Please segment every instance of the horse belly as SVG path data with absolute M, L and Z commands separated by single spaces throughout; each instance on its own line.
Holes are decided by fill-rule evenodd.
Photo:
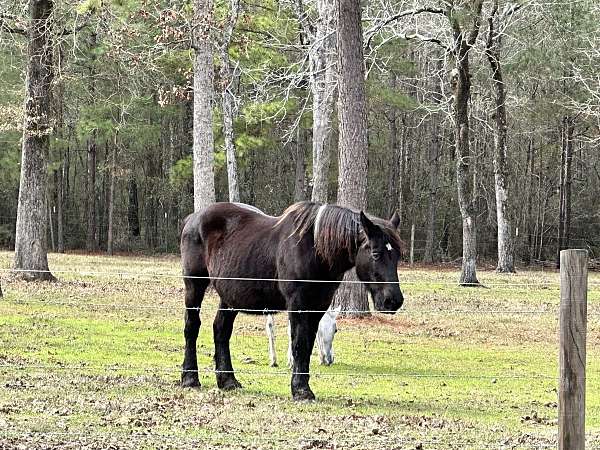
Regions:
M 262 314 L 267 310 L 271 312 L 286 309 L 286 303 L 285 299 L 279 291 L 276 282 L 266 281 L 228 280 L 214 280 L 215 289 L 219 295 L 224 307 L 241 310 L 241 312 L 252 314 Z

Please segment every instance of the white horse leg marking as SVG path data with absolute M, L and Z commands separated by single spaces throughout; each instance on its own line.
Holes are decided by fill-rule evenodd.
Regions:
M 340 311 L 340 307 L 335 309 L 327 311 L 319 323 L 316 339 L 316 344 L 319 355 L 320 364 L 325 365 L 329 365 L 333 364 L 334 360 L 333 340 L 337 331 L 336 319 Z M 288 347 L 287 358 L 288 366 L 292 369 L 294 361 L 292 352 L 291 333 L 291 328 L 288 320 Z
M 270 314 L 266 316 L 266 323 L 265 327 L 269 342 L 269 349 L 270 363 L 271 367 L 278 367 L 275 347 L 274 320 L 273 315 Z
M 288 367 L 293 370 L 294 360 L 292 350 L 292 343 L 291 328 L 291 324 L 289 320 L 288 321 L 288 346 L 287 359 Z

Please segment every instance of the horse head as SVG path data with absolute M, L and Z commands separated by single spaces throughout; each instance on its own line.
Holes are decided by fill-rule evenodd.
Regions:
M 400 289 L 397 271 L 397 267 L 401 252 L 401 242 L 396 230 L 399 220 L 396 214 L 388 221 L 377 219 L 370 220 L 361 210 L 360 215 L 360 221 L 364 236 L 356 257 L 356 272 L 359 279 L 364 282 L 373 299 L 374 305 L 377 310 L 387 313 L 395 313 L 403 304 L 403 295 Z

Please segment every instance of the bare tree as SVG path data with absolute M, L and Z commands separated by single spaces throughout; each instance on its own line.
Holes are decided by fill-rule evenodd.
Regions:
M 367 202 L 368 154 L 366 97 L 365 86 L 365 72 L 362 39 L 361 8 L 359 0 L 336 0 L 338 25 L 338 61 L 339 79 L 338 86 L 339 146 L 339 171 L 337 204 L 356 209 L 365 209 Z M 367 292 L 361 284 L 344 283 L 338 290 L 334 302 L 335 306 L 341 306 L 343 310 L 367 311 L 369 307 Z M 345 280 L 357 280 L 356 274 L 354 270 L 346 272 Z
M 28 40 L 27 61 L 26 96 L 24 112 L 21 171 L 15 241 L 15 255 L 14 268 L 22 271 L 22 277 L 32 280 L 55 280 L 54 276 L 49 272 L 47 256 L 47 204 L 46 200 L 47 182 L 47 165 L 51 134 L 50 99 L 53 76 L 52 63 L 52 22 L 53 0 L 30 0 L 29 5 L 30 20 L 27 32 Z
M 495 119 L 494 138 L 494 171 L 497 221 L 498 253 L 497 271 L 504 273 L 514 273 L 514 246 L 510 208 L 511 204 L 509 196 L 509 176 L 510 169 L 507 154 L 507 123 L 506 100 L 506 85 L 504 80 L 500 63 L 500 54 L 502 33 L 499 28 L 506 17 L 514 11 L 514 7 L 507 5 L 506 9 L 499 16 L 498 9 L 498 0 L 494 0 L 493 6 L 488 21 L 489 26 L 485 52 L 491 68 L 495 101 L 496 108 L 493 114 Z
M 558 236 L 558 244 L 556 262 L 556 268 L 560 267 L 560 251 L 569 247 L 569 242 L 571 219 L 571 202 L 572 180 L 573 142 L 575 123 L 572 116 L 567 115 L 563 117 L 561 129 L 562 140 L 561 145 L 561 158 L 559 184 L 559 213 Z
M 428 198 L 428 207 L 426 227 L 426 239 L 423 257 L 423 263 L 434 263 L 434 252 L 435 222 L 438 203 L 437 199 L 439 182 L 438 178 L 439 174 L 442 140 L 440 134 L 442 131 L 440 113 L 436 110 L 430 115 L 431 141 L 428 145 L 429 187 Z M 441 102 L 442 92 L 441 60 L 438 60 L 435 73 L 429 75 L 432 80 L 432 91 L 433 103 L 437 106 Z
M 469 139 L 469 106 L 471 90 L 471 77 L 469 61 L 469 54 L 476 41 L 479 34 L 483 0 L 474 0 L 470 2 L 444 1 L 441 7 L 425 6 L 408 9 L 379 20 L 368 32 L 367 46 L 379 31 L 387 29 L 401 19 L 412 19 L 410 25 L 401 26 L 401 31 L 395 30 L 393 36 L 405 39 L 433 43 L 443 48 L 452 58 L 453 68 L 450 72 L 450 82 L 452 89 L 452 117 L 455 129 L 454 136 L 456 159 L 456 173 L 459 209 L 461 213 L 463 234 L 463 253 L 460 285 L 478 285 L 476 270 L 477 249 L 476 240 L 476 206 L 473 192 L 474 184 L 472 168 L 472 158 Z M 445 19 L 449 25 L 450 36 L 447 36 L 447 27 L 443 27 L 442 23 L 436 20 L 429 21 L 427 25 L 428 31 L 414 24 L 414 20 L 421 15 Z
M 453 33 L 453 52 L 454 68 L 451 73 L 451 83 L 453 91 L 453 114 L 455 130 L 456 173 L 459 208 L 462 216 L 463 246 L 462 266 L 460 278 L 460 285 L 479 285 L 476 273 L 477 245 L 476 208 L 473 194 L 474 184 L 473 175 L 471 170 L 473 157 L 470 149 L 469 134 L 469 104 L 471 89 L 471 77 L 469 61 L 469 53 L 476 41 L 480 28 L 480 23 L 483 0 L 474 0 L 465 6 L 464 15 L 472 22 L 468 31 L 460 19 L 462 15 L 455 11 L 448 10 L 446 14 L 450 22 Z
M 313 113 L 312 153 L 313 165 L 313 186 L 311 200 L 317 202 L 327 203 L 328 199 L 329 172 L 330 166 L 330 148 L 328 140 L 330 135 L 334 95 L 336 81 L 335 72 L 335 5 L 333 0 L 317 0 L 317 7 L 318 17 L 314 26 L 315 32 L 311 33 L 312 27 L 306 25 L 306 21 L 300 20 L 304 25 L 305 34 L 312 36 L 309 44 L 310 86 L 313 99 L 312 109 Z
M 233 125 L 234 119 L 237 114 L 237 108 L 233 91 L 233 85 L 235 77 L 235 71 L 231 64 L 231 61 L 228 52 L 232 36 L 238 17 L 240 9 L 240 0 L 231 0 L 229 16 L 223 31 L 223 36 L 219 49 L 221 61 L 220 75 L 223 116 L 223 126 L 227 163 L 229 201 L 234 202 L 240 202 L 237 164 Z
M 212 34 L 211 30 L 213 22 L 213 0 L 194 0 L 194 7 L 193 48 L 195 52 L 194 67 L 194 99 L 193 128 L 193 145 L 194 201 L 194 209 L 197 211 L 206 207 L 215 201 L 214 173 L 214 152 L 212 103 L 214 95 L 213 79 L 214 75 Z

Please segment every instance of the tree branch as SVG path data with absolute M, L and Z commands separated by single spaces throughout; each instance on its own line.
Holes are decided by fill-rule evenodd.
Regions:
M 407 40 L 412 40 L 416 39 L 422 42 L 429 42 L 434 43 L 442 48 L 447 52 L 451 52 L 451 48 L 449 47 L 439 39 L 435 37 L 431 36 L 423 35 L 417 32 L 407 34 L 409 33 L 404 33 L 397 36 L 403 38 Z
M 383 28 L 392 22 L 404 17 L 409 16 L 413 16 L 425 13 L 438 14 L 447 15 L 447 11 L 439 8 L 427 7 L 421 8 L 416 8 L 400 12 L 392 16 L 380 23 L 376 25 L 365 33 L 368 37 L 366 45 L 367 48 L 370 47 L 370 44 L 374 36 Z
M 8 21 L 12 21 L 17 22 L 19 17 L 6 13 L 0 13 L 0 31 L 6 32 L 10 34 L 17 34 L 27 36 L 27 29 L 17 26 L 14 24 L 9 24 Z

